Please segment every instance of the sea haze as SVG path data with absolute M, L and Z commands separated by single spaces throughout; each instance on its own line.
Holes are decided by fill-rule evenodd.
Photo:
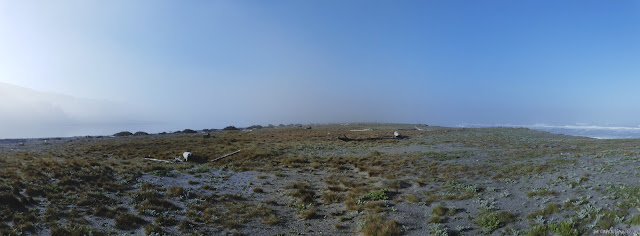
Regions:
M 609 126 L 597 126 L 575 125 L 565 125 L 561 126 L 545 125 L 534 125 L 527 127 L 532 129 L 541 130 L 553 133 L 564 134 L 578 136 L 582 136 L 601 139 L 617 139 L 636 138 L 640 138 L 640 127 Z
M 546 131 L 552 133 L 587 137 L 601 139 L 617 139 L 640 138 L 640 126 L 610 126 L 588 125 L 550 125 L 544 124 L 522 125 L 512 125 L 514 124 L 501 125 L 465 124 L 458 127 L 519 127 L 528 128 L 536 130 Z

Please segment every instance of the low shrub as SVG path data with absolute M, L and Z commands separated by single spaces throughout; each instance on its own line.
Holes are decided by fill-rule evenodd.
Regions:
M 402 230 L 400 225 L 397 221 L 393 220 L 383 220 L 382 216 L 375 214 L 370 214 L 366 216 L 364 223 L 363 221 L 361 232 L 367 236 L 397 236 L 402 235 Z
M 240 130 L 234 126 L 228 126 L 226 127 L 222 130 L 229 131 L 235 131 Z
M 119 137 L 129 136 L 133 136 L 133 133 L 132 133 L 128 131 L 121 131 L 123 132 L 119 132 L 115 134 L 114 135 L 114 136 Z
M 136 229 L 143 225 L 148 223 L 148 222 L 141 218 L 133 214 L 129 213 L 125 213 L 120 215 L 114 219 L 115 223 L 115 227 L 119 229 L 129 230 L 130 229 Z

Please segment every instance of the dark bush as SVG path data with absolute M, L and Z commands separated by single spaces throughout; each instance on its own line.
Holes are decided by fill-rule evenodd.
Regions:
M 115 227 L 121 229 L 135 229 L 139 228 L 142 224 L 147 224 L 148 222 L 141 218 L 133 214 L 129 213 L 125 213 L 118 216 L 115 220 Z
M 235 131 L 240 130 L 234 126 L 228 126 L 223 129 L 223 130 L 230 131 Z
M 134 134 L 132 135 L 137 136 L 145 136 L 149 135 L 148 133 L 140 131 L 139 131 Z
M 124 131 L 114 134 L 114 136 L 119 137 L 127 136 L 131 136 L 134 134 L 132 133 L 127 131 Z
M 13 209 L 17 209 L 22 208 L 24 207 L 23 203 L 17 198 L 13 195 L 9 193 L 3 193 L 5 194 L 0 194 L 0 206 L 2 206 L 3 205 Z
M 146 235 L 156 234 L 159 235 L 164 235 L 164 232 L 161 227 L 157 225 L 149 224 L 149 225 L 144 226 Z
M 196 133 L 198 132 L 191 129 L 186 129 L 181 132 L 185 134 L 191 134 Z

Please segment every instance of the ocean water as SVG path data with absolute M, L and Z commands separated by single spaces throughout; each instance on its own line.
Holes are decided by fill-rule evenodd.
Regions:
M 640 126 L 632 127 L 634 126 L 608 126 L 586 125 L 550 125 L 544 124 L 522 125 L 515 125 L 511 124 L 503 125 L 476 125 L 459 125 L 459 127 L 521 127 L 536 130 L 546 131 L 552 133 L 587 137 L 601 139 L 621 139 L 640 138 Z
M 528 127 L 528 128 L 545 131 L 553 133 L 588 137 L 602 139 L 619 139 L 640 138 L 640 127 L 611 126 L 598 126 L 576 125 L 564 125 L 560 126 L 546 125 L 533 125 Z

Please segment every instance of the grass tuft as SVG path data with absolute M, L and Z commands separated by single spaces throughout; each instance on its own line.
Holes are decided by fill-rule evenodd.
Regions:
M 433 208 L 432 213 L 433 214 L 437 216 L 452 216 L 456 214 L 457 212 L 458 211 L 454 208 L 448 208 L 443 205 L 444 204 L 439 204 Z
M 477 225 L 485 228 L 485 233 L 491 233 L 497 229 L 504 227 L 508 223 L 515 221 L 515 215 L 508 211 L 485 211 L 478 215 L 476 220 L 473 222 Z
M 377 214 L 370 214 L 365 217 L 364 223 L 363 221 L 361 232 L 366 236 L 397 236 L 402 235 L 402 230 L 400 225 L 397 221 L 393 220 L 383 220 L 383 217 Z
M 133 214 L 129 213 L 125 213 L 118 216 L 114 219 L 116 228 L 125 230 L 136 229 L 143 225 L 148 223 L 148 222 L 141 218 Z

